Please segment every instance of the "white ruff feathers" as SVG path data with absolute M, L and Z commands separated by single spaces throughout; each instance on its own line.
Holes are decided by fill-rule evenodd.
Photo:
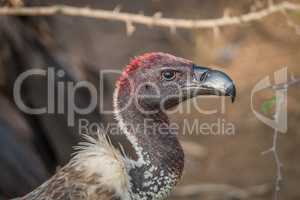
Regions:
M 124 160 L 125 159 L 118 150 L 114 148 L 109 139 L 105 134 L 100 131 L 96 139 L 88 135 L 83 135 L 85 142 L 80 142 L 78 146 L 74 147 L 77 151 L 75 155 L 71 161 L 71 165 L 72 165 L 79 170 L 83 170 L 86 177 L 90 177 L 95 175 L 99 175 L 99 184 L 103 185 L 115 192 L 123 200 L 129 199 L 129 178 L 127 174 L 127 171 Z

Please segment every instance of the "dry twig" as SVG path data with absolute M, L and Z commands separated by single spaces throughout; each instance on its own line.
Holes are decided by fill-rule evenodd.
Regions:
M 282 169 L 283 165 L 280 159 L 279 155 L 278 144 L 278 140 L 279 132 L 275 127 L 273 133 L 272 145 L 269 149 L 261 153 L 264 155 L 268 153 L 271 153 L 273 156 L 275 161 L 276 169 L 275 189 L 274 192 L 274 200 L 278 200 L 279 198 L 280 186 L 283 179 L 282 173 Z M 296 85 L 300 83 L 300 79 L 293 76 L 292 75 L 291 80 L 285 83 L 279 84 L 272 86 L 272 88 L 274 91 L 281 90 L 287 90 L 289 86 Z M 276 119 L 277 119 L 279 114 L 277 110 L 276 109 L 275 118 Z M 281 106 L 283 102 L 282 103 L 283 100 L 279 98 L 279 105 Z
M 266 8 L 258 11 L 254 11 L 249 13 L 238 16 L 230 16 L 224 15 L 223 17 L 214 19 L 203 19 L 199 20 L 185 19 L 180 19 L 166 18 L 162 17 L 161 13 L 158 13 L 153 16 L 146 16 L 139 14 L 134 14 L 122 12 L 118 9 L 111 11 L 99 9 L 83 8 L 62 5 L 58 5 L 41 7 L 19 7 L 15 8 L 5 7 L 0 8 L 0 15 L 27 16 L 46 16 L 58 14 L 70 16 L 78 16 L 98 19 L 124 22 L 126 25 L 128 34 L 133 34 L 131 33 L 135 30 L 132 28 L 133 24 L 140 24 L 150 26 L 155 26 L 169 28 L 173 33 L 177 28 L 190 29 L 199 29 L 212 28 L 215 30 L 220 27 L 224 26 L 233 25 L 237 25 L 250 22 L 259 20 L 274 13 L 281 11 L 295 10 L 300 11 L 300 5 L 286 1 L 278 4 L 271 4 Z
M 268 153 L 272 153 L 273 156 L 275 161 L 276 167 L 276 176 L 275 185 L 274 196 L 274 200 L 278 200 L 279 198 L 280 186 L 283 178 L 282 173 L 282 167 L 283 165 L 281 161 L 280 161 L 278 149 L 278 135 L 279 133 L 277 129 L 275 127 L 274 129 L 273 136 L 272 147 L 269 149 L 261 153 L 263 154 L 263 155 Z M 275 119 L 277 117 L 276 113 L 275 115 Z

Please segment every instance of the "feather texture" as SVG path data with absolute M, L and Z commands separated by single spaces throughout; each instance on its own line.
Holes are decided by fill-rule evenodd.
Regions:
M 59 170 L 52 178 L 30 193 L 19 199 L 22 200 L 28 199 L 33 200 L 90 200 L 115 200 L 120 199 L 125 200 L 129 199 L 129 181 L 125 164 L 125 157 L 116 149 L 112 145 L 108 137 L 99 132 L 96 138 L 87 135 L 83 135 L 85 141 L 80 143 L 76 148 L 77 152 L 68 164 Z

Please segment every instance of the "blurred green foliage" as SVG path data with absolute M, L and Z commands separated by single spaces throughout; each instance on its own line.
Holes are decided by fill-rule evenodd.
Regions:
M 268 114 L 271 110 L 275 104 L 276 102 L 276 96 L 273 96 L 272 98 L 263 102 L 261 106 L 261 110 L 264 114 Z

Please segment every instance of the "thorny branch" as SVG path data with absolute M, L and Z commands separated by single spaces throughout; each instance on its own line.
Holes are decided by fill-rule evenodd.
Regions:
M 275 130 L 274 128 L 273 137 L 272 147 L 266 151 L 262 152 L 262 154 L 272 153 L 273 156 L 276 164 L 276 174 L 275 187 L 274 196 L 274 200 L 278 200 L 279 198 L 280 185 L 283 178 L 282 175 L 282 167 L 283 165 L 280 160 L 277 146 L 278 140 L 278 135 L 279 133 L 276 128 Z
M 46 16 L 58 14 L 70 16 L 78 16 L 106 20 L 124 22 L 126 25 L 128 35 L 131 35 L 135 29 L 133 24 L 137 24 L 146 25 L 151 27 L 153 26 L 169 28 L 171 32 L 175 32 L 177 28 L 188 29 L 208 29 L 218 30 L 220 27 L 232 25 L 239 25 L 241 24 L 259 20 L 274 13 L 281 11 L 300 11 L 300 4 L 296 4 L 287 1 L 277 4 L 270 3 L 268 7 L 261 10 L 249 12 L 249 13 L 238 16 L 232 16 L 224 15 L 223 17 L 214 19 L 202 19 L 200 20 L 184 19 L 163 18 L 161 13 L 157 13 L 152 16 L 145 16 L 141 14 L 136 14 L 121 12 L 119 8 L 112 11 L 99 9 L 83 8 L 61 5 L 38 7 L 4 7 L 0 8 L 0 15 L 35 16 Z
M 275 127 L 274 129 L 272 143 L 272 144 L 271 148 L 261 153 L 264 155 L 270 153 L 272 153 L 273 156 L 275 161 L 276 167 L 276 178 L 275 183 L 274 200 L 278 200 L 279 198 L 280 186 L 283 179 L 282 173 L 282 169 L 283 165 L 280 159 L 278 149 L 278 139 L 279 133 L 277 129 Z M 287 90 L 288 87 L 294 85 L 296 85 L 300 83 L 300 79 L 293 76 L 292 76 L 290 81 L 289 81 L 285 83 L 279 84 L 272 86 L 272 89 L 276 91 L 279 90 Z M 274 115 L 276 121 L 277 120 L 279 112 L 276 110 L 275 117 Z M 282 99 L 279 99 L 279 105 L 282 105 Z

